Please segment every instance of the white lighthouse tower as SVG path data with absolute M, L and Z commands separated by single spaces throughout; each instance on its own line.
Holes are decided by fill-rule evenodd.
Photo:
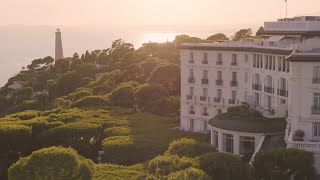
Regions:
M 57 29 L 56 33 L 55 31 L 55 60 L 63 59 L 64 58 L 63 54 L 63 50 L 62 43 L 61 33 L 60 29 Z

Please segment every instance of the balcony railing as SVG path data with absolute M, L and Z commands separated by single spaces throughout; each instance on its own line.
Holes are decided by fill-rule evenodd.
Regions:
M 195 83 L 195 78 L 194 77 L 190 77 L 189 79 L 188 77 L 188 83 Z
M 257 84 L 253 84 L 252 87 L 253 90 L 261 91 L 261 85 Z
M 207 97 L 205 96 L 200 96 L 200 101 L 207 101 Z
M 203 64 L 208 64 L 208 61 L 207 60 L 203 60 L 202 63 Z
M 202 84 L 209 84 L 209 80 L 207 79 L 202 79 Z
M 192 100 L 193 99 L 193 95 L 186 95 L 186 99 L 188 100 Z
M 237 66 L 237 62 L 231 62 L 231 66 Z
M 238 81 L 230 81 L 230 86 L 233 87 L 238 87 Z
M 279 89 L 278 88 L 278 93 L 277 93 L 279 96 L 288 97 L 288 91 L 287 90 Z
M 218 61 L 217 60 L 216 65 L 223 65 L 223 62 L 222 61 Z
M 236 100 L 234 99 L 229 99 L 229 104 L 235 104 Z
M 320 78 L 313 78 L 312 81 L 313 84 L 320 84 Z
M 204 116 L 209 116 L 209 113 L 205 112 L 201 114 Z
M 311 114 L 316 115 L 320 115 L 320 107 L 312 107 L 311 110 Z
M 223 84 L 223 80 L 216 80 L 216 85 L 218 85 L 222 86 Z
M 188 63 L 190 64 L 194 64 L 196 62 L 193 60 L 189 60 Z
M 215 97 L 214 100 L 214 102 L 219 103 L 221 102 L 222 98 L 220 97 Z
M 195 111 L 194 110 L 190 110 L 189 113 L 190 114 L 195 115 Z
M 264 91 L 271 94 L 274 94 L 274 88 L 270 87 L 264 87 Z

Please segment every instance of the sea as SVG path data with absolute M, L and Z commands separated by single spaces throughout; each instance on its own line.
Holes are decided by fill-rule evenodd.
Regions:
M 57 28 L 61 28 L 62 34 L 63 48 L 65 57 L 71 56 L 75 53 L 82 54 L 87 50 L 108 49 L 113 41 L 120 38 L 127 42 L 134 44 L 135 48 L 141 47 L 143 43 L 152 42 L 162 42 L 173 41 L 177 35 L 185 34 L 188 35 L 202 38 L 206 38 L 214 33 L 223 32 L 230 35 L 233 30 L 223 30 L 212 27 L 205 27 L 201 28 L 197 27 L 167 26 L 163 27 L 150 26 L 136 27 L 110 27 L 88 26 L 78 26 L 70 27 L 64 26 L 60 27 L 46 26 L 35 26 L 13 25 L 6 26 L 0 26 L 0 88 L 7 82 L 9 78 L 17 74 L 24 67 L 31 63 L 31 61 L 37 58 L 42 58 L 48 56 L 54 57 L 54 50 L 55 32 Z

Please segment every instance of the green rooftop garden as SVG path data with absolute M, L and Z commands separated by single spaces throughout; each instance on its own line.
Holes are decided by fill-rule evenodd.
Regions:
M 243 105 L 235 107 L 230 107 L 227 112 L 228 113 L 219 114 L 209 121 L 209 124 L 213 126 L 218 128 L 227 130 L 244 132 L 257 133 L 284 133 L 285 131 L 286 123 L 285 118 L 269 118 L 263 117 L 261 113 L 257 111 L 252 109 L 247 105 Z

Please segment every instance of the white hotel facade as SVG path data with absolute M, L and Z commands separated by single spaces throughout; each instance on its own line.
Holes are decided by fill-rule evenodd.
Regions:
M 275 22 L 265 22 L 263 35 L 261 39 L 249 39 L 238 42 L 184 44 L 180 45 L 181 65 L 181 129 L 198 132 L 211 132 L 211 142 L 220 151 L 224 151 L 242 155 L 259 151 L 267 137 L 276 134 L 257 131 L 246 131 L 221 127 L 211 123 L 212 118 L 221 113 L 225 113 L 229 107 L 237 106 L 245 102 L 259 111 L 267 118 L 283 118 L 286 123 L 286 127 L 276 135 L 282 134 L 288 148 L 298 148 L 314 152 L 317 156 L 320 151 L 320 17 L 309 16 L 281 19 Z M 297 130 L 302 130 L 305 134 L 302 141 L 294 141 L 293 137 Z

